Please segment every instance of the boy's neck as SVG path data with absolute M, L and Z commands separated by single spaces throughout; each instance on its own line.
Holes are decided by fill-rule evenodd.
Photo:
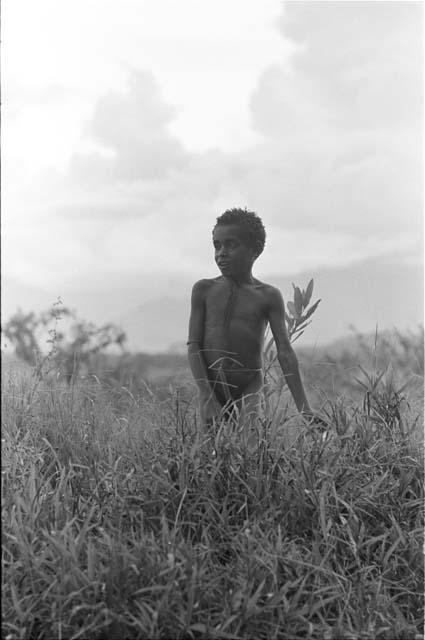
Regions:
M 248 284 L 253 284 L 254 280 L 253 275 L 252 277 L 252 272 L 249 272 L 249 273 L 241 275 L 235 276 L 224 276 L 223 274 L 224 279 L 237 285 Z

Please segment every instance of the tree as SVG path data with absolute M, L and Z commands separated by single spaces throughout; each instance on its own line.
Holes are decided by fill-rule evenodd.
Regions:
M 126 336 L 123 330 L 112 322 L 99 327 L 92 323 L 78 318 L 75 312 L 64 306 L 59 299 L 51 308 L 38 314 L 33 312 L 23 313 L 20 309 L 10 318 L 3 328 L 4 335 L 14 346 L 16 355 L 31 366 L 35 366 L 40 374 L 45 364 L 50 363 L 65 376 L 68 382 L 84 368 L 88 370 L 95 355 L 114 345 L 123 350 L 126 340 Z M 67 330 L 59 331 L 57 323 L 65 318 L 69 321 Z M 50 346 L 47 354 L 43 354 L 42 346 L 43 341 Z

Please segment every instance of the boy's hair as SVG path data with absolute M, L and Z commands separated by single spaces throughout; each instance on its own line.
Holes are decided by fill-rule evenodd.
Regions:
M 222 215 L 217 218 L 216 226 L 233 224 L 239 226 L 248 246 L 258 249 L 260 255 L 264 248 L 266 236 L 265 229 L 262 220 L 255 212 L 240 208 L 233 208 L 225 211 Z

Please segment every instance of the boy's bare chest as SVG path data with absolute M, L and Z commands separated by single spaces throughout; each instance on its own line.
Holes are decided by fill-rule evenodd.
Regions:
M 211 321 L 221 323 L 228 323 L 233 320 L 249 322 L 263 320 L 266 316 L 266 305 L 261 290 L 255 287 L 227 286 L 222 285 L 211 289 L 206 300 L 206 310 L 207 322 Z

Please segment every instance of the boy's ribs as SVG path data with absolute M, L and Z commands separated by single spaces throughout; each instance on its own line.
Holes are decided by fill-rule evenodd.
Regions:
M 224 313 L 224 327 L 228 327 L 231 319 L 237 296 L 238 288 L 235 282 L 232 279 L 230 282 L 230 288 L 231 286 L 230 292 Z

